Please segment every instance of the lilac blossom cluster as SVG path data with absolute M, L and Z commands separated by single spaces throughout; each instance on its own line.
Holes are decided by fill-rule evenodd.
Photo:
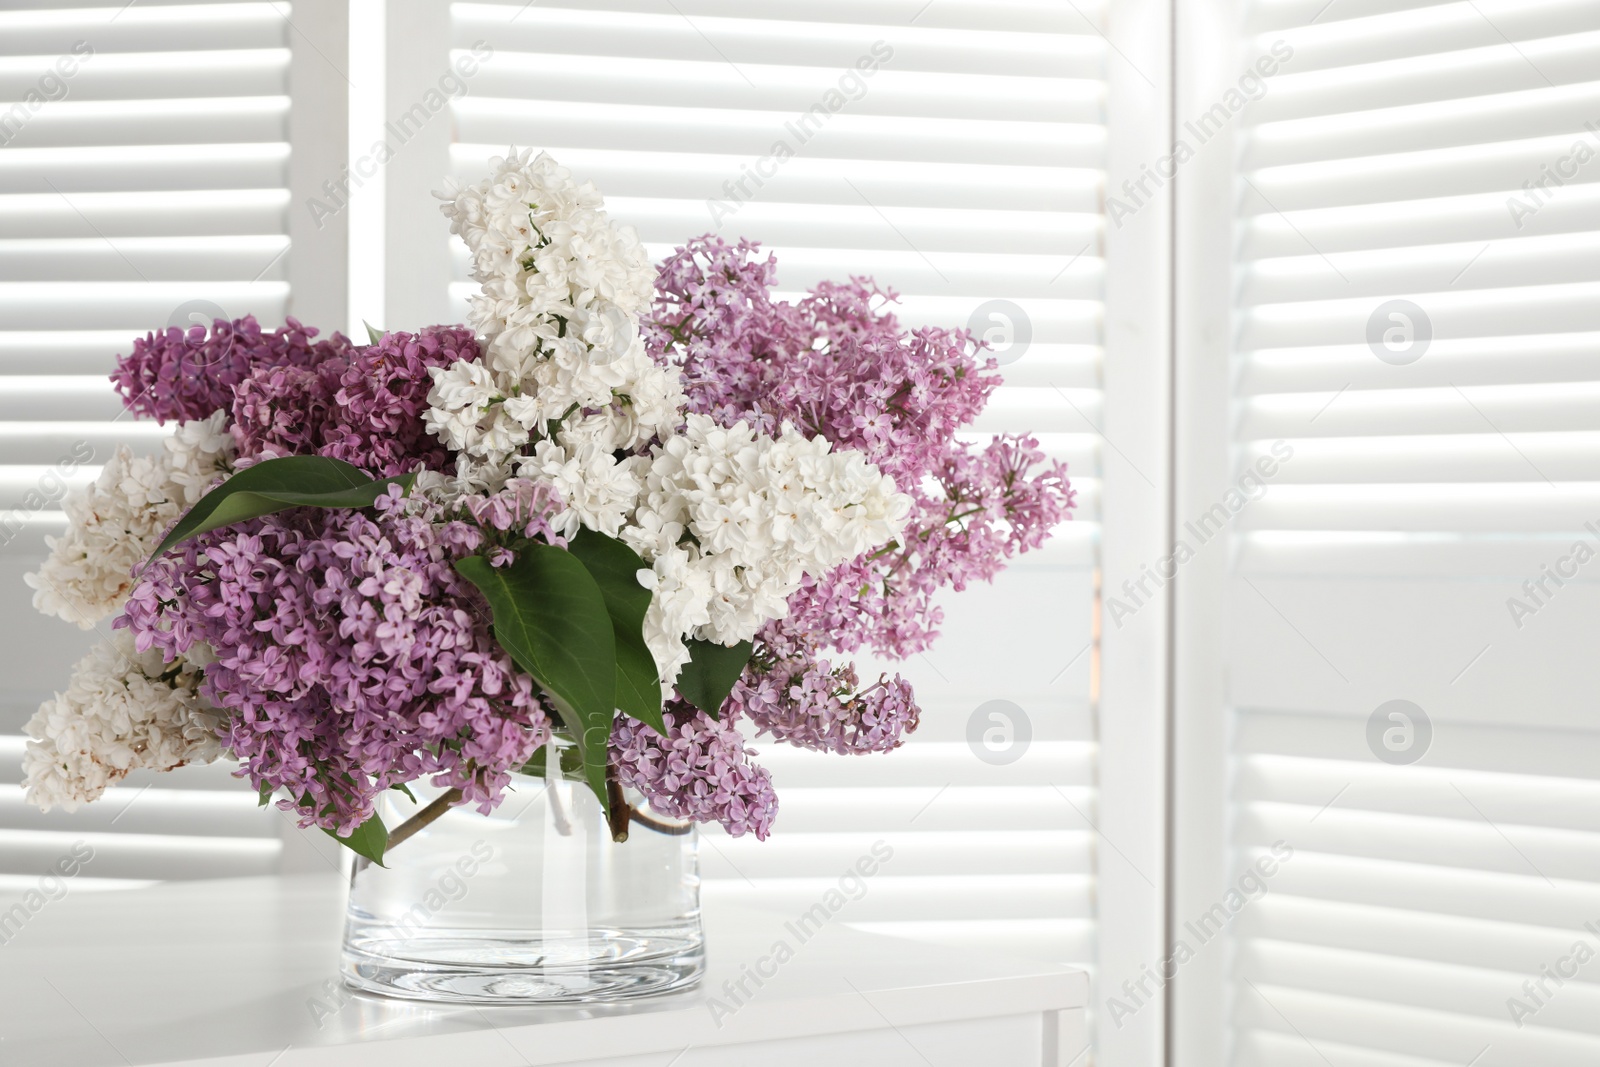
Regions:
M 510 777 L 550 736 L 550 723 L 531 678 L 518 670 L 491 637 L 476 590 L 455 572 L 454 560 L 481 551 L 494 558 L 519 537 L 556 541 L 546 521 L 561 505 L 542 487 L 516 482 L 454 516 L 393 486 L 372 511 L 297 509 L 229 526 L 193 539 L 149 565 L 115 626 L 131 629 L 138 652 L 159 648 L 169 659 L 205 663 L 200 695 L 227 714 L 223 740 L 257 789 L 289 794 L 279 805 L 299 811 L 302 821 L 347 834 L 372 814 L 376 797 L 392 786 L 432 774 L 435 785 L 456 787 L 485 813 L 499 803 Z
M 318 331 L 288 317 L 286 327 L 264 332 L 252 315 L 231 322 L 217 318 L 210 330 L 198 323 L 185 329 L 173 326 L 134 341 L 132 352 L 119 360 L 111 379 L 129 412 L 164 423 L 200 420 L 232 405 L 236 388 L 256 371 L 271 367 L 312 367 L 349 353 L 350 341 L 337 331 L 327 340 L 315 341 Z
M 919 720 L 909 685 L 897 675 L 860 690 L 853 666 L 835 667 L 822 654 L 829 649 L 850 653 L 863 647 L 902 659 L 929 646 L 943 617 L 934 599 L 939 592 L 994 578 L 1011 556 L 1039 546 L 1074 505 L 1064 463 L 1050 462 L 1034 437 L 1002 434 L 981 445 L 956 437 L 981 411 L 1001 379 L 965 332 L 928 328 L 906 331 L 888 309 L 896 295 L 865 279 L 822 284 L 794 304 L 774 299 L 777 261 L 748 240 L 732 244 L 711 235 L 690 242 L 661 264 L 656 303 L 642 330 L 654 355 L 679 366 L 690 408 L 726 424 L 743 421 L 768 430 L 787 423 L 867 456 L 914 501 L 902 538 L 805 581 L 788 600 L 788 613 L 759 631 L 754 659 L 723 710 L 724 716 L 746 714 L 761 730 L 791 744 L 842 753 L 895 748 Z
M 345 461 L 386 477 L 424 468 L 445 473 L 454 472 L 451 452 L 427 430 L 422 420 L 432 382 L 427 371 L 478 358 L 478 347 L 470 330 L 459 327 L 425 327 L 420 334 L 388 333 L 372 345 L 331 351 L 315 364 L 262 363 L 236 386 L 231 399 L 233 430 L 241 456 L 321 455 Z
M 920 712 L 910 683 L 900 676 L 886 677 L 863 689 L 853 664 L 832 665 L 812 636 L 781 622 L 764 627 L 751 663 L 731 693 L 722 715 L 732 720 L 746 714 L 759 729 L 779 741 L 806 748 L 844 754 L 890 751 L 898 746 L 919 724 Z
M 752 832 L 759 839 L 766 839 L 777 813 L 778 802 L 769 771 L 752 762 L 753 753 L 731 719 L 718 720 L 678 699 L 665 705 L 662 716 L 668 729 L 664 737 L 625 715 L 618 715 L 610 744 L 610 757 L 622 785 L 640 790 L 658 813 L 699 822 L 720 821 L 733 837 Z

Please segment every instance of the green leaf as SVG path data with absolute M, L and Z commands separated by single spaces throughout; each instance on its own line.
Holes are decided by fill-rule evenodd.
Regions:
M 383 859 L 388 840 L 388 832 L 378 815 L 373 815 L 354 830 L 349 837 L 341 837 L 332 830 L 324 828 L 324 832 L 338 842 L 381 867 L 384 866 Z
M 269 783 L 263 782 L 259 790 L 258 807 L 266 807 L 270 801 L 275 789 Z
M 664 736 L 666 729 L 662 716 L 662 701 L 659 674 L 654 658 L 644 640 L 643 622 L 653 594 L 638 583 L 637 574 L 648 567 L 635 552 L 620 540 L 587 528 L 582 528 L 569 543 L 569 551 L 583 563 L 601 590 L 614 629 L 617 663 L 616 704 L 618 708 Z
M 388 787 L 392 790 L 400 791 L 415 804 L 417 801 L 416 797 L 405 783 L 398 783 Z
M 607 748 L 614 719 L 617 665 L 614 631 L 602 592 L 582 562 L 567 550 L 537 542 L 525 546 L 510 565 L 496 568 L 480 555 L 456 561 L 456 569 L 483 592 L 491 607 L 496 640 L 515 662 L 540 683 L 575 740 L 589 784 L 609 813 L 605 779 Z
M 715 718 L 719 717 L 720 710 L 751 657 L 753 650 L 752 642 L 744 641 L 730 647 L 709 641 L 690 639 L 686 642 L 691 654 L 691 660 L 684 665 L 676 682 L 677 691 L 687 701 Z
M 348 463 L 321 456 L 292 456 L 265 460 L 234 475 L 197 502 L 173 528 L 151 556 L 152 560 L 186 539 L 231 524 L 296 507 L 367 508 L 394 483 L 409 491 L 415 474 L 375 480 Z
M 378 344 L 384 335 L 383 331 L 375 328 L 363 319 L 363 325 L 367 332 L 370 344 Z

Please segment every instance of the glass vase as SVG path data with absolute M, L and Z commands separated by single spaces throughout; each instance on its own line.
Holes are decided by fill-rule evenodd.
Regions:
M 586 784 L 559 777 L 518 777 L 497 811 L 485 817 L 469 805 L 456 807 L 391 850 L 382 868 L 358 858 L 352 873 L 342 955 L 345 982 L 354 988 L 391 997 L 486 1004 L 571 1004 L 621 1001 L 686 990 L 697 984 L 704 969 L 704 942 L 699 910 L 698 844 L 693 828 L 656 815 L 631 791 L 623 794 L 634 810 L 626 841 L 616 842 L 599 802 Z M 413 784 L 417 805 L 397 792 L 382 812 L 386 826 L 397 827 L 433 798 Z

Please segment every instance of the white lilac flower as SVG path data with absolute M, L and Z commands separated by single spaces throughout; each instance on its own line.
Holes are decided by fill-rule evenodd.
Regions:
M 690 656 L 684 639 L 710 620 L 711 579 L 707 569 L 698 565 L 698 554 L 691 549 L 673 545 L 656 557 L 650 570 L 640 572 L 640 582 L 652 591 L 652 597 L 644 622 L 644 638 L 656 661 L 663 683 L 663 697 L 671 696 L 672 684 Z
M 499 417 L 498 409 L 491 411 L 491 405 L 501 395 L 501 389 L 491 373 L 479 360 L 458 362 L 446 368 L 428 368 L 434 383 L 429 395 L 429 408 L 423 415 L 427 429 L 453 450 L 481 454 L 491 451 L 483 446 L 484 438 Z
M 471 305 L 472 324 L 485 338 L 484 365 L 491 387 L 462 395 L 438 375 L 429 403 L 439 410 L 427 423 L 452 449 L 490 458 L 510 441 L 502 421 L 491 418 L 477 434 L 462 410 L 469 404 L 509 404 L 512 397 L 525 398 L 511 409 L 510 422 L 539 435 L 572 410 L 600 409 L 634 393 L 639 373 L 661 374 L 644 353 L 637 318 L 654 297 L 654 271 L 634 231 L 605 215 L 598 191 L 589 183 L 579 184 L 548 155 L 525 152 L 494 160 L 490 178 L 467 187 L 446 187 L 442 209 L 472 253 L 472 276 L 481 286 Z M 652 382 L 638 389 L 647 396 L 666 395 L 662 385 Z
M 598 301 L 593 305 L 575 309 L 567 327 L 589 347 L 591 357 L 596 363 L 607 364 L 625 356 L 639 339 L 639 323 L 617 305 L 606 301 Z
M 219 410 L 207 418 L 178 423 L 172 435 L 164 440 L 165 455 L 170 471 L 170 479 L 182 488 L 185 506 L 191 506 L 209 491 L 229 468 L 235 452 L 235 440 L 229 428 L 228 412 Z
M 30 738 L 23 760 L 27 800 L 46 810 L 58 805 L 69 811 L 100 796 L 106 788 L 138 769 L 165 771 L 191 763 L 208 763 L 219 756 L 218 714 L 198 696 L 199 668 L 186 662 L 164 663 L 160 651 L 136 652 L 131 634 L 119 629 L 110 642 L 98 644 L 76 667 L 67 689 L 43 703 L 24 729 Z
M 566 537 L 574 534 L 579 524 L 615 537 L 635 507 L 642 485 L 641 473 L 648 463 L 643 457 L 629 457 L 619 461 L 612 452 L 588 443 L 567 449 L 547 439 L 539 443 L 532 455 L 517 461 L 517 475 L 554 487 L 559 493 L 569 509 L 562 515 L 566 525 L 560 530 Z
M 234 444 L 226 429 L 226 412 L 220 411 L 209 418 L 180 424 L 157 457 L 136 456 L 124 445 L 106 463 L 94 483 L 68 494 L 62 503 L 69 525 L 62 536 L 46 538 L 50 553 L 39 570 L 24 577 L 34 591 L 34 608 L 88 629 L 119 610 L 133 586 L 133 569 L 149 557 L 167 528 L 229 470 Z
M 664 440 L 673 435 L 682 424 L 686 400 L 678 368 L 656 365 L 641 347 L 625 358 L 638 363 L 638 367 L 629 369 L 630 380 L 627 391 L 612 407 L 622 448 L 640 448 L 658 438 Z
M 706 416 L 688 415 L 684 432 L 656 447 L 639 507 L 622 537 L 656 567 L 659 578 L 686 585 L 679 571 L 697 572 L 708 594 L 707 617 L 683 634 L 728 644 L 752 638 L 765 622 L 786 614 L 786 601 L 807 574 L 817 575 L 901 534 L 912 504 L 879 470 L 854 451 L 833 453 L 826 439 L 809 440 L 788 425 L 776 439 L 759 434 L 742 422 L 725 429 Z M 673 656 L 657 659 L 665 680 L 676 678 L 676 648 L 662 644 Z M 684 531 L 694 538 L 687 549 L 676 546 Z M 661 627 L 676 617 L 664 613 Z
M 500 491 L 513 474 L 509 460 L 477 459 L 462 451 L 456 455 L 456 476 L 442 484 L 429 480 L 434 498 L 441 503 L 449 503 L 462 496 L 478 494 L 491 495 Z

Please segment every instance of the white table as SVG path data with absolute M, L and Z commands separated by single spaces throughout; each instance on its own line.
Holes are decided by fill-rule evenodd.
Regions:
M 709 971 L 702 990 L 616 1012 L 449 1007 L 358 996 L 340 987 L 335 976 L 343 901 L 339 883 L 327 875 L 175 883 L 121 892 L 74 891 L 41 907 L 0 949 L 0 1063 L 10 1067 L 118 1067 L 125 1064 L 248 1067 L 491 1067 L 580 1063 L 608 1067 L 812 1067 L 898 1067 L 1077 1067 L 1084 1062 L 1086 978 L 1081 972 L 875 935 L 833 924 L 819 932 L 731 1017 L 715 1018 L 708 999 L 771 949 L 789 916 L 706 898 Z

